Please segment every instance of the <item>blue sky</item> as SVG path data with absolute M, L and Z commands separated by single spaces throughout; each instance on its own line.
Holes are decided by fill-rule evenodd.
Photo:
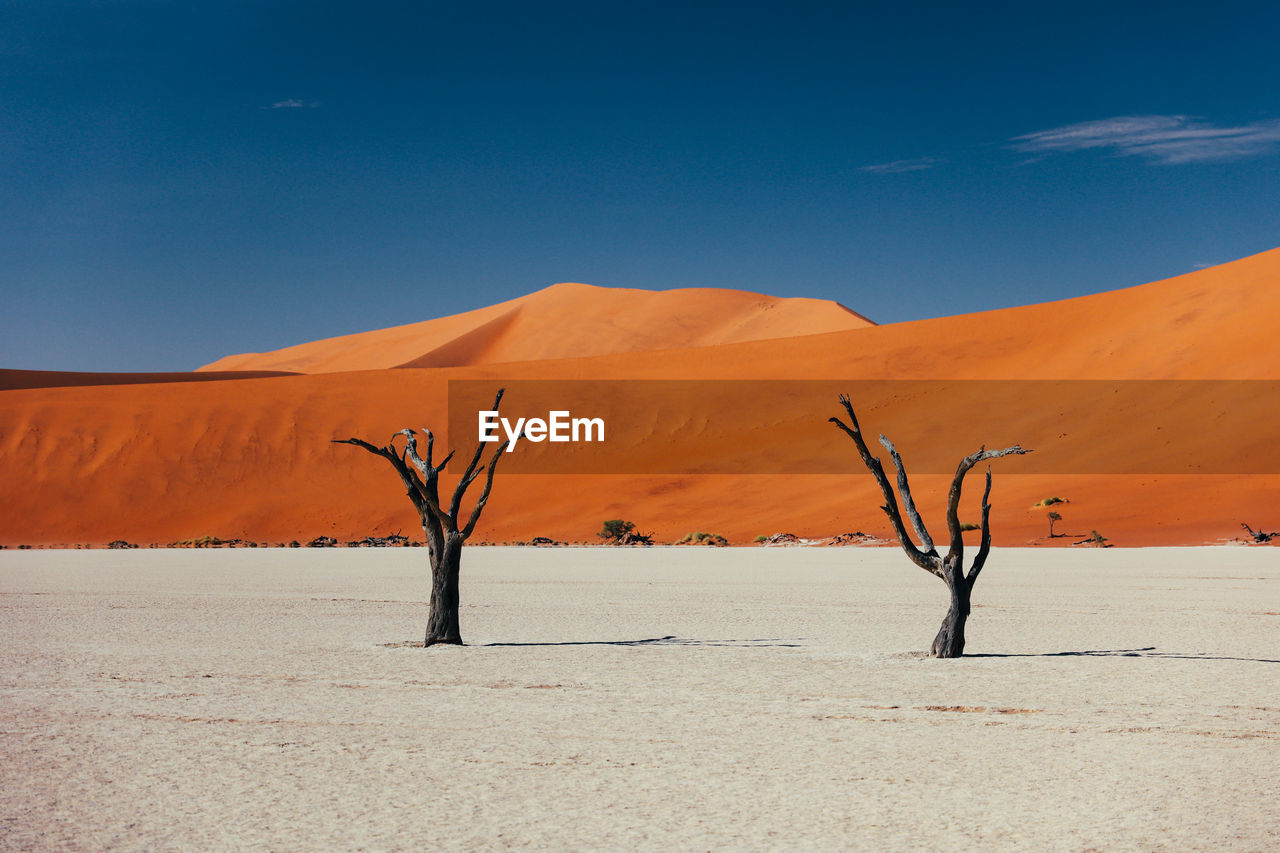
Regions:
M 606 3 L 178 2 L 0 2 L 0 367 L 75 370 L 187 370 L 231 352 L 257 351 L 469 310 L 562 281 L 661 289 L 705 285 L 838 300 L 882 323 L 1063 298 L 1141 283 L 1280 246 L 1280 4 L 1270 3 L 646 3 L 627 7 Z

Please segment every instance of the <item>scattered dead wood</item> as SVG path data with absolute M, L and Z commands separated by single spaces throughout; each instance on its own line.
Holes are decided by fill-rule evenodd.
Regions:
M 1251 540 L 1254 544 L 1265 544 L 1270 542 L 1274 539 L 1280 538 L 1280 533 L 1274 532 L 1265 532 L 1260 529 L 1255 531 L 1248 524 L 1242 523 L 1242 528 L 1248 533 Z
M 408 547 L 410 544 L 409 538 L 398 533 L 383 537 L 368 536 L 363 539 L 353 541 L 346 543 L 346 547 Z
M 868 544 L 879 544 L 885 541 L 873 536 L 858 531 L 856 532 L 848 532 L 832 537 L 829 541 L 825 543 L 829 546 L 854 546 Z
M 1088 538 L 1071 543 L 1073 546 L 1084 545 L 1094 547 L 1108 548 L 1113 546 L 1106 537 L 1102 536 L 1097 530 L 1093 530 Z
M 211 534 L 196 538 L 168 543 L 163 547 L 172 548 L 249 548 L 266 547 L 257 542 L 237 538 L 225 539 Z

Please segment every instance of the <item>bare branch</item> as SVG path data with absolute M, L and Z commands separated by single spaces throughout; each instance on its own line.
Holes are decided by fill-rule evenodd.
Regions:
M 459 483 L 459 487 L 464 491 L 482 474 L 485 472 L 485 467 L 477 467 L 471 474 L 471 475 Z M 509 442 L 504 442 L 504 445 L 509 444 Z
M 406 454 L 408 458 L 418 470 L 424 478 L 430 478 L 432 474 L 432 468 L 429 460 L 430 450 L 427 461 L 420 457 L 417 451 L 417 441 L 416 434 L 412 429 L 406 428 L 396 434 L 406 436 Z
M 989 497 L 992 485 L 992 479 L 991 466 L 989 465 L 986 472 L 985 487 L 981 507 L 981 537 L 979 550 L 975 557 L 966 579 L 967 584 L 971 590 L 986 561 L 990 550 L 991 540 L 989 521 L 990 510 Z
M 388 453 L 387 457 L 408 488 L 410 497 L 417 508 L 438 506 L 435 484 L 433 479 L 425 470 L 423 478 L 405 461 L 409 459 L 420 471 L 416 450 L 416 438 L 411 430 L 401 430 L 392 436 L 386 449 Z M 395 438 L 400 435 L 406 435 L 406 447 L 404 451 L 398 451 L 395 445 Z M 433 514 L 437 511 L 432 509 Z
M 898 491 L 902 498 L 903 507 L 911 521 L 914 530 L 921 543 L 921 550 L 927 554 L 937 555 L 936 548 L 915 505 L 910 489 L 906 472 L 900 455 L 891 441 L 882 434 L 879 439 L 881 444 L 888 450 L 897 473 L 897 481 Z
M 477 442 L 476 450 L 470 462 L 460 478 L 454 491 L 450 507 L 451 514 L 457 515 L 464 494 L 475 474 L 486 445 L 481 442 Z
M 839 394 L 839 400 L 846 412 L 853 432 L 860 433 L 860 426 L 853 408 L 850 398 L 845 394 Z
M 446 529 L 450 529 L 451 522 L 447 519 L 439 504 L 437 480 L 439 471 L 448 460 L 437 468 L 431 465 L 431 455 L 435 437 L 427 430 L 428 442 L 426 459 L 422 458 L 417 451 L 417 438 L 414 430 L 407 428 L 395 433 L 406 437 L 406 447 L 398 468 L 403 467 L 419 493 L 423 504 L 430 510 L 432 514 Z M 421 479 L 402 462 L 406 456 L 421 475 Z
M 378 447 L 356 438 L 350 438 L 343 440 L 332 440 L 332 443 L 348 443 L 362 448 L 373 454 L 387 459 L 400 476 L 411 501 L 420 511 L 423 506 L 431 507 L 430 495 L 423 483 L 417 476 L 404 462 L 403 457 L 395 450 L 394 445 Z
M 999 450 L 986 450 L 985 446 L 961 460 L 958 466 L 949 491 L 947 510 L 947 523 L 950 540 L 950 547 L 946 558 L 948 562 L 954 561 L 954 565 L 959 566 L 963 558 L 964 547 L 958 514 L 958 509 L 965 475 L 979 462 L 1009 455 L 1023 455 L 1032 451 L 1024 450 L 1019 444 Z
M 337 439 L 331 440 L 331 443 L 345 443 L 354 445 L 362 448 L 373 454 L 384 457 L 388 456 L 388 452 L 387 448 L 379 448 L 365 441 L 355 438 L 349 438 L 347 439 Z
M 469 538 L 473 531 L 488 500 L 492 487 L 497 465 L 506 450 L 509 441 L 503 441 L 491 457 L 486 469 L 486 480 L 481 493 L 474 507 L 467 523 L 461 534 L 464 539 Z
M 941 569 L 936 553 L 931 555 L 920 551 L 915 545 L 905 529 L 893 490 L 879 459 L 872 455 L 863 438 L 851 403 L 847 395 L 841 394 L 839 399 L 847 414 L 851 425 L 846 424 L 836 417 L 828 419 L 853 439 L 863 461 L 878 483 L 886 502 L 882 507 L 892 524 L 901 546 L 911 560 L 927 571 L 941 577 Z
M 478 473 L 477 469 L 487 443 L 478 441 L 475 452 L 465 471 L 461 476 L 454 491 L 450 506 L 450 515 L 456 518 L 459 513 L 462 500 L 465 492 Z M 491 411 L 497 411 L 505 389 L 499 389 L 497 393 Z
M 427 452 L 425 456 L 425 461 L 428 466 L 432 466 L 432 453 L 434 442 L 434 435 L 429 428 L 424 427 L 423 431 L 427 438 Z M 434 465 L 433 469 L 437 474 L 442 471 L 453 457 L 455 452 L 451 450 L 438 465 Z

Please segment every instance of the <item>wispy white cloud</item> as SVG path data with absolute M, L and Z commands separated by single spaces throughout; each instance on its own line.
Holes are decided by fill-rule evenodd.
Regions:
M 1009 141 L 1009 147 L 1025 153 L 1044 154 L 1098 149 L 1109 150 L 1121 156 L 1140 156 L 1161 164 L 1178 164 L 1258 157 L 1274 153 L 1280 145 L 1280 121 L 1272 120 L 1234 126 L 1216 126 L 1195 117 L 1179 115 L 1166 115 L 1117 117 L 1075 124 L 1015 137 Z
M 944 159 L 936 157 L 923 157 L 914 159 L 900 160 L 860 167 L 860 171 L 876 174 L 895 174 L 930 169 L 944 162 Z
M 314 109 L 320 106 L 319 102 L 309 102 L 298 99 L 285 99 L 261 108 L 270 110 L 289 109 Z

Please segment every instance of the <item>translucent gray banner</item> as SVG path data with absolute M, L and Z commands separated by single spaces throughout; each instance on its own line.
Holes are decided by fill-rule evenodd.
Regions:
M 691 381 L 521 380 L 507 382 L 466 380 L 449 382 L 449 439 L 461 458 L 482 438 L 511 442 L 502 467 L 503 474 L 844 474 L 864 471 L 853 442 L 828 420 L 845 415 L 838 396 L 848 394 L 873 452 L 882 452 L 876 438 L 883 433 L 895 443 L 913 474 L 951 474 L 961 457 L 976 450 L 1020 444 L 1034 452 L 995 463 L 1007 474 L 1280 474 L 1280 381 L 908 380 Z M 498 415 L 486 415 L 498 387 L 506 389 Z

